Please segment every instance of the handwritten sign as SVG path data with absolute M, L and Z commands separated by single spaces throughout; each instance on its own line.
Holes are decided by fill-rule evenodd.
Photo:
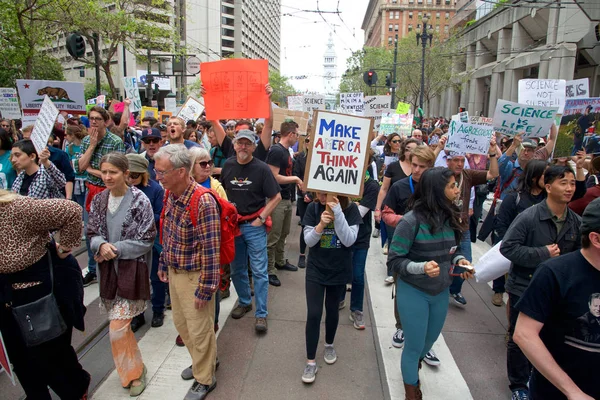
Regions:
M 398 132 L 401 136 L 406 137 L 412 136 L 412 132 L 414 115 L 412 114 L 408 114 L 404 115 L 399 115 L 398 128 Z
M 165 97 L 164 102 L 164 111 L 169 111 L 167 112 L 175 113 L 177 106 L 176 98 L 174 97 Z
M 410 104 L 400 102 L 397 104 L 396 113 L 402 115 L 410 113 Z
M 265 87 L 268 82 L 268 60 L 231 59 L 218 61 L 202 63 L 201 79 L 206 91 L 204 98 L 206 109 L 207 120 L 250 118 L 265 118 L 269 116 L 270 100 L 265 91 Z
M 495 131 L 511 136 L 524 132 L 524 138 L 537 137 L 543 137 L 547 136 L 557 113 L 557 107 L 544 107 L 515 103 L 504 100 L 498 100 L 493 119 L 493 127 Z
M 572 80 L 566 82 L 566 99 L 589 98 L 589 78 L 582 78 L 584 79 Z
M 482 117 L 472 116 L 468 119 L 470 124 L 481 125 L 492 126 L 493 122 L 493 118 Z
M 177 115 L 177 117 L 181 117 L 185 122 L 192 120 L 197 121 L 200 117 L 205 108 L 203 104 L 198 100 L 190 96 L 189 96 Z
M 458 121 L 451 121 L 449 128 L 449 134 L 448 141 L 446 145 L 446 149 L 460 154 L 488 154 L 491 138 L 493 134 L 493 129 L 491 126 L 475 125 Z
M 379 133 L 387 136 L 393 133 L 398 133 L 399 127 L 399 114 L 386 114 L 381 117 L 381 121 L 379 129 Z
M 566 80 L 546 79 L 519 79 L 518 102 L 522 104 L 545 107 L 558 107 L 558 114 L 562 114 L 565 105 L 566 89 Z
M 304 182 L 307 191 L 316 191 L 326 193 L 333 193 L 353 197 L 361 197 L 367 165 L 370 142 L 369 138 L 373 123 L 369 118 L 340 114 L 324 111 L 317 111 L 313 119 L 313 130 L 311 140 L 313 146 L 309 149 Z
M 150 117 L 154 118 L 158 120 L 159 115 L 158 112 L 158 108 L 154 107 L 149 107 L 143 106 L 140 114 L 142 119 L 146 117 Z
M 463 111 L 465 112 L 461 112 L 457 115 L 459 115 L 459 118 L 460 122 L 464 123 L 468 123 L 469 121 L 469 116 L 467 111 Z
M 314 110 L 325 110 L 325 100 L 324 96 L 316 95 L 303 95 L 303 111 L 309 112 L 312 116 Z
M 288 108 L 289 110 L 296 111 L 304 111 L 304 107 L 303 96 L 288 96 L 287 98 Z
M 16 89 L 12 88 L 0 88 L 0 117 L 10 119 L 21 119 L 21 113 Z
M 31 139 L 38 154 L 39 155 L 43 149 L 47 147 L 49 137 L 53 129 L 55 121 L 59 113 L 59 111 L 47 95 L 45 95 L 40 111 L 38 115 L 31 135 Z
M 374 121 L 374 129 L 378 131 L 381 123 L 381 119 L 382 115 L 390 112 L 390 108 L 391 96 L 387 95 L 382 95 L 378 96 L 364 96 L 364 116 L 371 117 Z
M 140 96 L 136 78 L 134 77 L 124 77 L 123 82 L 125 90 L 125 96 L 131 100 L 130 108 L 130 112 L 139 112 L 142 108 L 142 104 Z
M 362 92 L 355 93 L 340 93 L 340 105 L 342 109 L 345 113 L 357 115 L 363 115 L 364 109 L 364 96 Z

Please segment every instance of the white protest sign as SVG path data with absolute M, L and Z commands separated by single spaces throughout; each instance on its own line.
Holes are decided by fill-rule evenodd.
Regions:
M 491 126 L 493 122 L 493 118 L 482 117 L 473 116 L 469 117 L 469 122 L 470 124 Z
M 400 114 L 391 113 L 390 114 L 386 114 L 381 117 L 380 124 L 378 132 L 383 135 L 387 136 L 393 133 L 398 133 L 399 127 L 399 120 Z
M 96 105 L 97 105 L 103 108 L 105 107 L 106 100 L 106 96 L 105 95 L 101 95 L 96 98 Z
M 558 107 L 558 114 L 562 114 L 564 108 L 566 97 L 566 80 L 546 79 L 521 79 L 518 84 L 518 103 L 536 106 L 547 107 Z
M 196 121 L 201 115 L 205 108 L 202 102 L 190 96 L 189 96 L 177 115 L 177 117 L 181 117 L 186 123 L 191 120 Z
M 324 96 L 316 95 L 303 95 L 303 110 L 312 114 L 313 110 L 325 110 L 325 100 Z
M 136 78 L 132 77 L 124 77 L 123 80 L 125 91 L 125 96 L 131 100 L 130 106 L 129 106 L 131 113 L 141 111 L 142 105 Z
M 340 105 L 343 110 L 343 112 L 356 115 L 363 115 L 364 107 L 364 97 L 362 92 L 358 92 L 354 93 L 340 93 Z
M 164 102 L 164 110 L 171 113 L 175 114 L 176 108 L 176 97 L 165 97 Z
M 584 79 L 572 80 L 566 82 L 566 95 L 567 99 L 588 98 L 589 96 L 589 78 L 582 78 Z
M 468 153 L 471 154 L 488 154 L 491 138 L 493 134 L 493 129 L 491 126 L 475 125 L 458 121 L 451 121 L 448 132 L 449 136 L 446 145 L 446 149 L 463 155 Z
M 288 108 L 289 110 L 298 111 L 304 111 L 304 109 L 303 96 L 288 96 L 287 98 Z
M 19 105 L 16 89 L 12 88 L 0 88 L 0 115 L 2 118 L 13 119 L 21 119 L 22 117 Z
M 363 100 L 364 104 L 364 111 L 363 116 L 374 118 L 374 129 L 379 130 L 382 115 L 385 114 L 390 113 L 391 96 L 387 95 L 381 95 L 377 96 L 364 96 Z
M 493 119 L 493 127 L 495 131 L 506 135 L 513 136 L 520 133 L 524 133 L 524 138 L 535 137 L 544 137 L 548 135 L 557 113 L 557 107 L 549 107 L 531 106 L 524 104 L 515 103 L 504 100 L 498 100 Z
M 317 111 L 313 120 L 314 124 L 311 141 L 314 145 L 309 148 L 304 182 L 306 191 L 315 191 L 355 197 L 361 197 L 367 165 L 368 153 L 370 146 L 370 133 L 372 129 L 373 121 L 368 118 L 335 113 L 326 111 Z
M 397 131 L 401 136 L 406 137 L 412 136 L 412 126 L 414 115 L 412 114 L 406 114 L 404 115 L 399 115 L 398 131 L 397 129 Z
M 47 147 L 48 140 L 54 126 L 55 121 L 59 113 L 59 111 L 47 95 L 45 95 L 40 111 L 38 115 L 31 135 L 31 139 L 38 154 L 39 155 L 43 149 Z
M 84 87 L 83 83 L 77 82 L 53 81 L 24 79 L 17 79 L 17 88 L 23 113 L 23 126 L 34 124 L 40 111 L 45 96 L 47 95 L 59 111 L 64 111 L 70 114 L 86 115 L 86 102 L 84 94 Z
M 460 122 L 464 123 L 468 123 L 469 121 L 469 115 L 467 111 L 463 111 L 465 112 L 461 112 L 457 115 L 459 115 L 459 118 Z

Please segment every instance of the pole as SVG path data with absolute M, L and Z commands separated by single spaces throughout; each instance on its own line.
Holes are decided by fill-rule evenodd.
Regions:
M 147 106 L 151 107 L 152 105 L 152 89 L 151 68 L 151 52 L 150 45 L 148 42 L 147 55 L 147 65 L 146 86 L 147 84 L 146 90 L 146 94 Z
M 95 68 L 96 90 L 96 95 L 99 96 L 101 95 L 100 71 L 100 64 L 99 37 L 97 33 L 93 33 L 94 45 Z
M 423 110 L 424 93 L 425 73 L 425 53 L 427 42 L 428 37 L 427 36 L 426 28 L 424 28 L 424 33 L 421 39 L 422 39 L 422 58 L 421 79 L 420 92 L 419 107 Z
M 395 99 L 396 89 L 397 84 L 396 83 L 397 57 L 398 43 L 398 33 L 397 35 L 396 33 L 395 38 L 394 57 L 392 75 L 391 103 L 390 108 L 393 111 L 396 107 L 396 103 Z

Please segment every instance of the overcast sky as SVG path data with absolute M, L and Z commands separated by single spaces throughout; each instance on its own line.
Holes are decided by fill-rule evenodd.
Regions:
M 304 75 L 308 75 L 308 79 L 299 80 L 291 79 L 290 81 L 297 90 L 303 92 L 307 90 L 319 92 L 323 85 L 323 57 L 330 32 L 332 32 L 338 60 L 338 76 L 342 75 L 346 68 L 346 60 L 352 52 L 362 48 L 364 36 L 361 26 L 369 0 L 306 0 L 301 1 L 293 0 L 282 0 L 281 61 L 281 74 L 290 77 Z M 340 15 L 332 14 L 300 11 L 305 10 L 336 11 L 339 7 Z

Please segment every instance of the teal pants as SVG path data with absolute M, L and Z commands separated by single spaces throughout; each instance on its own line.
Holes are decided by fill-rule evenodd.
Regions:
M 419 380 L 418 373 L 418 364 L 431 349 L 441 332 L 447 314 L 449 301 L 449 293 L 448 289 L 435 296 L 430 295 L 398 279 L 396 283 L 396 293 L 397 305 L 405 337 L 405 343 L 401 360 L 401 369 L 404 383 L 416 386 Z

